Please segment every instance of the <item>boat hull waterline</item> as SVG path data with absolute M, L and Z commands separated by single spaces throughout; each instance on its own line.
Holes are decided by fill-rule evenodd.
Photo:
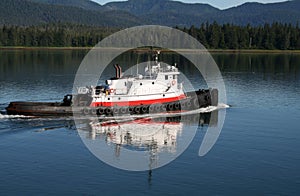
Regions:
M 64 102 L 11 102 L 6 109 L 8 115 L 40 116 L 71 116 L 76 115 L 93 116 L 97 115 L 98 116 L 112 116 L 125 115 L 146 114 L 166 112 L 186 111 L 193 110 L 210 106 L 218 106 L 218 89 L 210 89 L 202 90 L 202 89 L 197 91 L 185 93 L 186 97 L 185 99 L 175 100 L 168 102 L 164 102 L 162 103 L 158 102 L 149 104 L 146 102 L 139 105 L 111 105 L 96 107 L 88 105 L 74 105 L 74 102 L 76 102 L 76 96 L 73 97 L 72 101 L 67 101 L 64 98 Z

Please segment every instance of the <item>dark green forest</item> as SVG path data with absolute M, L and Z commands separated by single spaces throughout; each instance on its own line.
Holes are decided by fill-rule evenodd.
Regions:
M 300 29 L 298 24 L 294 26 L 290 24 L 279 24 L 281 23 L 266 24 L 262 26 L 256 26 L 254 27 L 249 25 L 245 26 L 239 26 L 231 24 L 227 24 L 219 25 L 215 22 L 211 24 L 203 24 L 198 28 L 193 26 L 188 29 L 184 28 L 183 31 L 188 33 L 194 37 L 208 49 L 259 49 L 276 50 L 274 49 L 283 50 L 291 50 L 300 49 Z
M 107 36 L 117 31 L 117 28 L 91 27 L 83 25 L 78 25 L 58 24 L 55 25 L 51 25 L 37 26 L 26 27 L 12 26 L 3 26 L 0 29 L 0 46 L 14 46 L 37 47 L 88 47 L 96 45 L 100 41 Z
M 231 24 L 224 24 L 220 25 L 215 22 L 213 23 L 204 23 L 198 27 L 192 26 L 189 28 L 176 28 L 186 32 L 197 39 L 208 49 L 243 49 L 294 50 L 300 50 L 300 30 L 299 25 L 283 24 L 280 23 L 266 24 L 262 26 L 239 26 Z M 15 26 L 2 26 L 0 29 L 0 46 L 14 46 L 37 47 L 89 47 L 93 46 L 107 36 L 119 30 L 118 28 L 100 27 L 93 27 L 81 25 L 59 24 L 53 24 L 51 25 L 25 27 Z

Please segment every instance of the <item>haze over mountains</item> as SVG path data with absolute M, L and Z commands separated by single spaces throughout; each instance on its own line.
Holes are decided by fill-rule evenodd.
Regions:
M 189 27 L 192 25 L 198 26 L 202 23 L 215 21 L 220 24 L 227 23 L 232 23 L 238 25 L 245 25 L 250 24 L 254 26 L 276 22 L 297 24 L 300 20 L 300 0 L 296 0 L 278 3 L 263 4 L 259 3 L 246 3 L 240 6 L 224 10 L 218 9 L 206 4 L 202 4 L 198 3 L 194 4 L 183 3 L 178 1 L 162 0 L 131 0 L 123 2 L 113 2 L 101 5 L 89 0 L 0 0 L 0 25 L 19 25 L 23 26 L 38 25 L 50 23 L 65 23 L 80 24 L 92 26 L 126 27 L 147 24 L 153 24 L 171 26 L 184 26 Z

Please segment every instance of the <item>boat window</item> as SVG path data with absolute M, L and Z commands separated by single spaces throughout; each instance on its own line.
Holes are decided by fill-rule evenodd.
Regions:
M 165 80 L 168 80 L 168 75 L 165 75 Z
M 154 85 L 154 82 L 151 83 Z
M 139 84 L 142 85 L 142 83 Z
M 101 89 L 97 89 L 96 87 L 95 94 L 98 95 L 99 95 L 101 91 Z
M 176 77 L 177 76 L 173 75 L 173 79 L 176 79 Z
M 127 82 L 124 82 L 124 85 L 127 86 Z

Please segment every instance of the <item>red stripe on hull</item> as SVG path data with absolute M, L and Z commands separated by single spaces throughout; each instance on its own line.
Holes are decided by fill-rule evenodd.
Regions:
M 184 94 L 177 97 L 165 98 L 160 99 L 146 100 L 130 101 L 126 101 L 108 102 L 93 102 L 91 103 L 91 107 L 98 107 L 102 106 L 106 107 L 119 106 L 133 106 L 144 105 L 148 105 L 160 103 L 160 104 L 165 103 L 177 101 L 187 98 L 186 97 Z

